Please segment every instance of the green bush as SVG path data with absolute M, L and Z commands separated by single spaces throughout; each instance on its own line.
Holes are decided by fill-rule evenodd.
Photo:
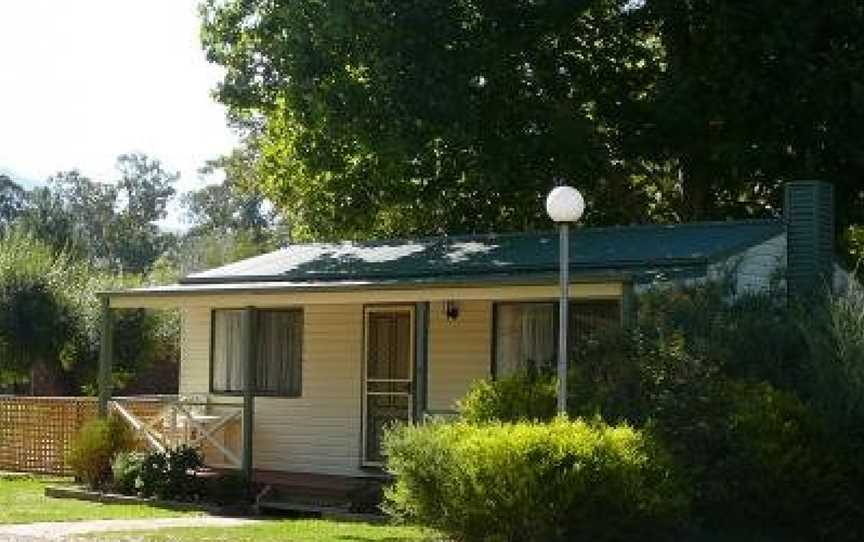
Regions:
M 133 433 L 123 421 L 112 416 L 105 419 L 98 419 L 87 422 L 72 440 L 67 457 L 67 461 L 78 479 L 84 481 L 90 488 L 97 489 L 102 488 L 110 481 L 112 462 L 118 453 L 132 449 L 135 443 Z
M 112 464 L 113 482 L 113 488 L 120 493 L 127 495 L 131 495 L 136 493 L 136 483 L 140 474 L 145 455 L 139 452 L 122 452 L 117 455 Z
M 667 455 L 642 433 L 627 426 L 611 427 L 599 422 L 556 420 L 548 424 L 532 423 L 471 425 L 465 422 L 396 428 L 384 438 L 388 470 L 395 475 L 395 482 L 385 493 L 385 509 L 400 517 L 436 528 L 458 540 L 523 540 L 528 541 L 577 540 L 609 541 L 655 539 L 670 534 L 685 524 L 688 496 L 674 477 Z
M 803 536 L 807 539 L 839 540 L 854 539 L 864 523 L 861 502 L 860 474 L 855 475 L 854 464 L 841 451 L 827 442 L 824 423 L 793 393 L 776 389 L 769 384 L 738 381 L 725 381 L 720 391 L 723 395 L 715 401 L 726 406 L 717 417 L 697 419 L 712 431 L 699 440 L 674 448 L 678 462 L 695 487 L 700 488 L 695 500 L 696 509 L 709 523 L 726 526 L 732 524 L 746 528 L 756 526 L 781 536 Z
M 854 282 L 845 292 L 827 296 L 823 303 L 812 306 L 801 314 L 798 331 L 807 343 L 807 361 L 804 367 L 803 389 L 817 410 L 831 423 L 831 429 L 857 448 L 858 453 L 864 453 L 864 288 Z
M 188 446 L 180 446 L 174 449 L 163 452 L 152 452 L 143 459 L 136 485 L 140 493 L 147 497 L 154 496 L 160 499 L 169 500 L 195 500 L 201 497 L 203 490 L 203 484 L 196 471 L 204 465 L 200 452 L 196 449 Z
M 550 421 L 556 413 L 557 379 L 552 376 L 529 371 L 491 381 L 482 380 L 474 383 L 468 394 L 460 401 L 458 407 L 464 420 L 473 423 L 482 423 L 490 421 L 512 422 L 517 421 Z
M 166 487 L 168 483 L 166 472 L 167 472 L 167 454 L 162 452 L 150 452 L 143 458 L 136 483 L 136 488 L 141 495 L 145 497 L 150 497 L 168 494 L 170 489 Z

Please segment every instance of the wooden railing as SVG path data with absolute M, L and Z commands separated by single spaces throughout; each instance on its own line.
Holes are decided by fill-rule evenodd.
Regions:
M 242 404 L 225 402 L 221 403 L 181 397 L 128 397 L 112 399 L 109 403 L 109 412 L 115 413 L 129 425 L 149 449 L 161 452 L 184 444 L 201 449 L 207 464 L 214 467 L 238 469 L 241 465 L 242 451 Z

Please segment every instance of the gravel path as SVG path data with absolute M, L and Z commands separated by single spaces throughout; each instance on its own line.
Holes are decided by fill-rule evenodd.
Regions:
M 122 519 L 67 522 L 51 522 L 11 525 L 0 525 L 0 542 L 49 542 L 66 540 L 77 535 L 106 532 L 133 531 L 149 531 L 163 528 L 186 527 L 231 527 L 247 525 L 256 521 L 252 519 L 208 516 L 175 518 L 126 520 Z

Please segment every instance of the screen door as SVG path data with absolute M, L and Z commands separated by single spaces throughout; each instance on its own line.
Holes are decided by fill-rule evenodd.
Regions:
M 413 358 L 414 354 L 413 335 L 413 307 L 367 308 L 366 315 L 366 342 L 363 425 L 364 429 L 363 460 L 365 464 L 378 464 L 382 462 L 381 448 L 383 433 L 388 426 L 394 423 L 410 423 L 412 418 L 413 398 Z

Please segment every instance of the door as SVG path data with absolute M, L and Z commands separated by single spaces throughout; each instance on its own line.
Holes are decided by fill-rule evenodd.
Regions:
M 366 310 L 366 334 L 363 400 L 363 464 L 378 465 L 382 463 L 381 447 L 383 434 L 386 428 L 393 423 L 411 423 L 413 410 L 414 320 L 413 307 L 389 307 L 385 308 L 370 308 Z

